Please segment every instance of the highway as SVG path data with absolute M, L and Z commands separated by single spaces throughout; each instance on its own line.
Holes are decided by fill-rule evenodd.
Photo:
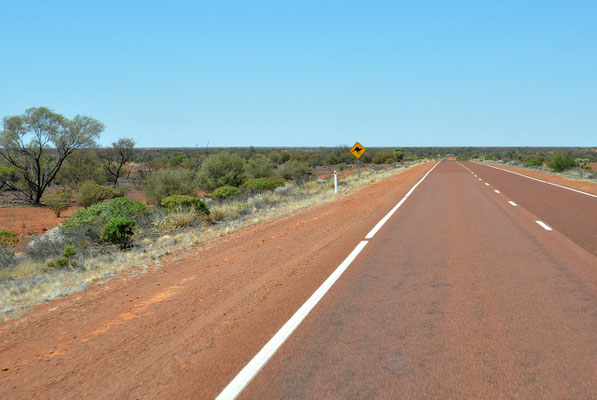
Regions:
M 367 244 L 326 295 L 241 393 L 242 399 L 331 398 L 597 398 L 597 392 L 597 214 L 597 199 L 473 163 L 442 162 Z
M 371 399 L 556 398 L 597 399 L 597 198 L 472 162 L 443 161 L 423 163 L 330 202 L 254 226 L 163 259 L 163 266 L 138 275 L 128 274 L 76 294 L 38 306 L 20 318 L 0 323 L 0 399 L 129 399 Z

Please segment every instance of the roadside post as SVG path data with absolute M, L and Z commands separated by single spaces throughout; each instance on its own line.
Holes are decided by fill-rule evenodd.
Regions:
M 334 184 L 335 194 L 339 193 L 338 192 L 338 185 L 337 172 L 338 171 L 334 170 Z
M 365 148 L 357 141 L 350 150 L 350 151 L 357 159 L 357 166 L 359 178 L 360 178 L 361 174 L 360 163 L 360 157 L 366 152 L 366 148 Z

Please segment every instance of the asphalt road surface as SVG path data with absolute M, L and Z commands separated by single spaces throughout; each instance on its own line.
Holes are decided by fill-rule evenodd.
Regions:
M 437 166 L 371 240 L 313 310 L 239 395 L 242 399 L 339 398 L 560 398 L 589 399 L 597 397 L 597 199 L 592 197 L 472 163 L 444 162 Z

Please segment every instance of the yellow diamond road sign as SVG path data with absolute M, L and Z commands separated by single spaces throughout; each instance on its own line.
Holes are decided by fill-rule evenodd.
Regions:
M 350 151 L 358 160 L 366 151 L 366 149 L 358 142 L 356 142 L 354 146 L 350 149 Z

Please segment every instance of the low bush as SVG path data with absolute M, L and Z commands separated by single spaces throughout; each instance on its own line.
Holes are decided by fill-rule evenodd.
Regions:
M 245 173 L 244 160 L 237 154 L 231 154 L 224 152 L 210 155 L 202 162 L 201 171 L 198 178 L 199 186 L 204 189 L 212 190 L 218 187 L 225 186 L 239 186 L 245 181 Z
M 77 252 L 76 248 L 73 246 L 65 246 L 62 256 L 48 263 L 48 267 L 53 268 L 60 268 L 68 266 L 73 267 L 73 268 L 77 266 L 75 259 Z
M 95 204 L 112 198 L 118 193 L 111 188 L 107 186 L 100 185 L 92 181 L 87 181 L 81 185 L 76 196 L 76 201 L 80 206 L 88 207 Z
M 169 212 L 188 209 L 192 209 L 197 212 L 201 214 L 209 215 L 210 212 L 208 207 L 202 199 L 193 196 L 183 195 L 174 195 L 166 198 L 162 200 L 161 205 Z
M 45 201 L 49 206 L 49 207 L 55 214 L 58 219 L 63 212 L 67 210 L 72 200 L 73 195 L 73 191 L 70 189 L 64 189 L 60 190 L 46 198 Z
M 571 156 L 560 153 L 554 153 L 551 157 L 547 164 L 547 166 L 555 172 L 561 172 L 567 169 L 572 168 L 576 166 L 575 160 Z
M 391 163 L 396 161 L 396 159 L 393 153 L 386 151 L 378 151 L 373 155 L 372 160 L 372 162 L 376 164 L 384 164 Z
M 0 268 L 7 268 L 13 265 L 14 261 L 15 253 L 14 249 L 11 246 L 5 245 L 0 244 Z
M 311 172 L 311 169 L 307 163 L 301 161 L 295 160 L 290 160 L 279 169 L 281 177 L 287 180 L 302 181 L 306 180 L 309 176 Z
M 525 160 L 525 164 L 527 167 L 531 167 L 542 166 L 543 164 L 541 160 L 537 158 L 529 158 Z
M 238 195 L 241 191 L 237 187 L 226 185 L 227 186 L 222 186 L 215 189 L 213 191 L 209 196 L 215 199 L 224 199 L 232 197 Z
M 101 234 L 101 239 L 107 242 L 120 245 L 122 249 L 130 247 L 133 234 L 133 229 L 135 225 L 135 221 L 127 218 L 117 216 L 110 219 L 103 228 Z
M 14 245 L 19 241 L 18 236 L 16 233 L 9 231 L 0 229 L 0 245 Z
M 167 197 L 175 195 L 183 195 L 190 196 L 196 191 L 197 187 L 194 181 L 194 175 L 191 170 L 183 169 L 162 169 L 154 172 L 145 179 L 142 187 L 148 201 L 154 204 L 160 204 Z
M 100 224 L 103 225 L 112 219 L 117 217 L 135 220 L 140 217 L 151 215 L 150 210 L 143 203 L 122 197 L 95 204 L 84 209 L 76 211 L 70 218 L 62 223 L 61 226 L 68 230 L 80 226 L 92 226 Z
M 251 192 L 261 192 L 271 190 L 273 190 L 278 187 L 283 186 L 285 183 L 283 179 L 276 177 L 271 178 L 261 178 L 251 179 L 245 182 L 244 186 Z
M 591 166 L 589 164 L 590 160 L 587 158 L 576 158 L 575 160 L 575 164 L 579 167 L 586 170 L 591 170 Z
M 268 157 L 261 154 L 259 154 L 252 157 L 247 163 L 247 172 L 254 178 L 264 178 L 272 176 L 276 163 Z

